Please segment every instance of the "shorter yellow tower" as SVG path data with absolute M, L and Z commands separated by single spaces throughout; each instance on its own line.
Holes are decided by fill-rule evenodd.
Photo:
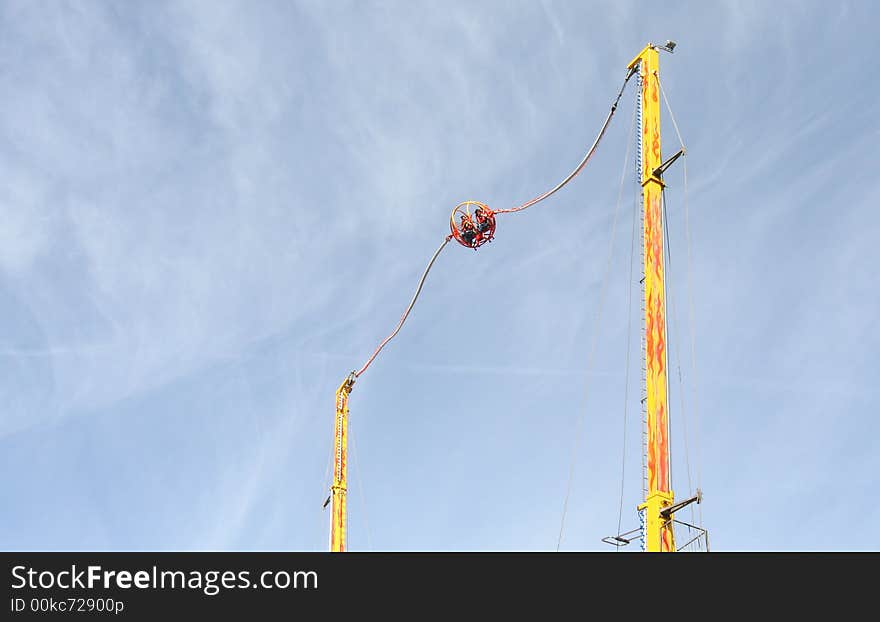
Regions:
M 330 552 L 344 552 L 346 548 L 347 510 L 346 504 L 347 482 L 347 447 L 348 425 L 348 404 L 349 396 L 354 384 L 355 376 L 353 372 L 342 383 L 336 391 L 336 413 L 334 431 L 334 456 L 333 483 L 331 489 L 331 515 Z

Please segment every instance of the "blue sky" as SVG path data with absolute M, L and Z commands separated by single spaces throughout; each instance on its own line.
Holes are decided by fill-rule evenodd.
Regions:
M 683 376 L 670 378 L 674 490 L 681 499 L 699 484 L 705 496 L 699 512 L 715 550 L 878 550 L 876 488 L 880 357 L 875 151 L 878 89 L 870 70 L 879 10 L 870 2 L 670 2 L 546 2 L 5 2 L 0 5 L 0 426 L 0 549 L 17 550 L 326 550 L 329 515 L 321 506 L 327 492 L 335 388 L 395 326 L 458 201 L 475 198 L 499 209 L 520 204 L 554 185 L 574 167 L 594 138 L 631 60 L 646 43 L 675 39 L 679 47 L 661 57 L 662 82 L 687 147 L 687 195 L 680 163 L 667 172 L 670 243 L 670 365 Z M 496 241 L 474 252 L 452 245 L 439 257 L 409 322 L 356 384 L 351 400 L 350 546 L 352 550 L 555 550 L 574 457 L 561 550 L 607 550 L 600 538 L 616 533 L 623 481 L 622 530 L 635 528 L 641 492 L 637 277 L 629 277 L 634 190 L 631 160 L 623 167 L 636 93 L 631 84 L 596 156 L 571 185 L 525 212 L 499 217 Z M 679 148 L 668 114 L 663 110 L 663 153 Z M 626 426 L 624 420 L 628 326 L 632 339 Z M 689 226 L 693 324 L 690 320 L 685 199 Z

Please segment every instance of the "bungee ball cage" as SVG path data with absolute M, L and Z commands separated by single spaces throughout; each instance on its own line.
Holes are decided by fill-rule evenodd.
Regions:
M 493 239 L 496 227 L 495 214 L 489 207 L 482 203 L 475 201 L 464 201 L 455 207 L 450 217 L 450 228 L 452 235 L 458 243 L 464 246 L 475 249 Z

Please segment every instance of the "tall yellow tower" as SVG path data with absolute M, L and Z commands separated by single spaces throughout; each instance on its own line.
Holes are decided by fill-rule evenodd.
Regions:
M 673 505 L 674 497 L 670 482 L 669 427 L 667 357 L 666 300 L 664 262 L 664 239 L 662 209 L 662 194 L 663 184 L 659 170 L 662 164 L 660 134 L 659 52 L 656 46 L 649 43 L 629 65 L 630 70 L 637 68 L 639 79 L 638 110 L 640 137 L 638 144 L 638 167 L 642 193 L 644 276 L 644 325 L 646 420 L 647 428 L 646 453 L 647 485 L 645 500 L 638 507 L 644 528 L 644 549 L 653 552 L 673 552 L 675 548 L 671 513 L 663 510 Z

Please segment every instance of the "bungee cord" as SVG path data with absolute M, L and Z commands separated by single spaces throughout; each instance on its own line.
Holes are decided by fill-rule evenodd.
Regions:
M 636 72 L 636 67 L 628 71 L 608 114 L 596 138 L 584 157 L 573 171 L 553 188 L 527 202 L 512 208 L 497 210 L 492 210 L 484 204 L 474 201 L 466 201 L 455 207 L 450 219 L 451 233 L 445 237 L 443 242 L 431 258 L 419 281 L 414 295 L 393 332 L 383 340 L 359 370 L 351 372 L 349 378 L 352 383 L 368 369 L 379 353 L 400 331 L 418 299 L 428 274 L 439 255 L 453 238 L 464 246 L 475 249 L 494 238 L 495 226 L 495 215 L 522 211 L 553 195 L 571 181 L 586 165 L 592 157 L 608 128 L 627 84 Z
M 381 342 L 372 355 L 361 368 L 358 372 L 353 372 L 353 376 L 356 378 L 363 374 L 386 344 L 397 335 L 408 317 L 418 298 L 428 274 L 437 258 L 453 236 L 449 234 L 434 254 L 423 273 L 419 281 L 414 295 L 396 327 L 392 333 Z
M 605 133 L 615 112 L 620 99 L 629 80 L 636 72 L 636 67 L 629 71 L 609 112 L 593 144 L 576 168 L 564 179 L 554 187 L 543 194 L 519 206 L 495 211 L 495 213 L 512 213 L 524 210 L 549 197 L 558 191 L 573 179 L 586 165 L 594 153 Z

